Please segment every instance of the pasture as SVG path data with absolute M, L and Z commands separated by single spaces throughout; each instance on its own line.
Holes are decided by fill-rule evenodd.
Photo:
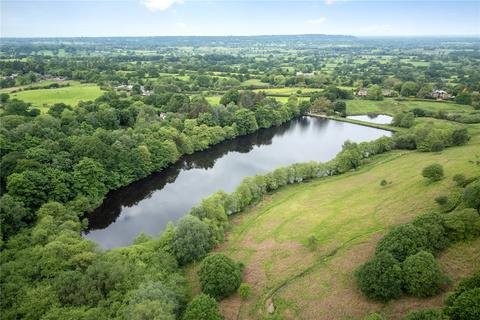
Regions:
M 48 109 L 47 105 L 50 105 L 61 102 L 75 107 L 79 101 L 84 101 L 93 100 L 99 97 L 103 92 L 96 84 L 79 84 L 61 88 L 49 89 L 27 90 L 11 94 L 11 98 L 16 98 L 32 104 L 32 106 L 39 108 L 44 112 Z
M 244 281 L 253 287 L 253 296 L 243 301 L 237 294 L 221 302 L 221 310 L 227 319 L 263 319 L 267 316 L 266 305 L 272 301 L 275 307 L 273 319 L 344 319 L 359 318 L 374 312 L 380 313 L 393 320 L 402 319 L 410 310 L 442 306 L 447 293 L 424 299 L 405 297 L 387 304 L 370 301 L 363 296 L 356 286 L 353 276 L 354 269 L 374 254 L 375 244 L 393 226 L 405 223 L 420 215 L 436 208 L 435 197 L 446 194 L 454 188 L 453 175 L 460 173 L 472 178 L 480 175 L 480 125 L 467 125 L 473 137 L 468 145 L 449 148 L 440 153 L 425 153 L 414 151 L 395 151 L 377 156 L 368 164 L 353 172 L 338 176 L 318 179 L 302 184 L 288 186 L 266 197 L 259 203 L 232 218 L 232 228 L 227 237 L 227 241 L 216 250 L 242 262 L 246 265 Z M 450 288 L 462 278 L 469 275 L 477 268 L 480 257 L 480 239 L 473 242 L 456 244 L 440 254 L 437 261 L 452 280 Z M 421 175 L 422 168 L 434 162 L 442 164 L 445 170 L 445 178 L 435 183 L 429 183 Z M 192 265 L 187 271 L 191 284 L 191 292 L 197 292 L 199 288 L 196 278 L 196 266 Z M 445 126 L 454 125 L 450 122 L 420 118 L 421 122 L 433 121 Z M 390 183 L 386 186 L 379 185 L 382 178 Z
M 362 99 L 346 100 L 347 108 L 347 113 L 350 115 L 371 113 L 392 115 L 400 111 L 407 111 L 416 108 L 421 108 L 430 111 L 443 111 L 447 112 L 460 111 L 472 111 L 474 107 L 466 105 L 462 105 L 450 102 L 443 102 L 423 100 L 422 101 L 416 100 L 407 100 L 399 101 L 392 98 L 386 98 L 386 99 L 379 101 L 366 100 Z

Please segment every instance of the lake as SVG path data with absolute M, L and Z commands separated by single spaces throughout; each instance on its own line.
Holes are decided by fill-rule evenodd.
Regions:
M 347 116 L 348 119 L 352 119 L 367 122 L 378 124 L 389 124 L 391 123 L 393 118 L 391 116 L 385 115 L 355 115 L 353 116 Z
M 182 157 L 177 163 L 160 172 L 109 193 L 101 206 L 89 215 L 89 228 L 83 236 L 99 243 L 103 248 L 111 248 L 129 245 L 136 236 L 141 232 L 156 236 L 162 232 L 169 221 L 175 222 L 204 198 L 219 190 L 232 192 L 244 177 L 271 171 L 281 166 L 313 160 L 324 162 L 333 159 L 347 139 L 356 142 L 371 141 L 383 136 L 390 136 L 392 132 L 345 122 L 309 117 L 301 117 L 281 126 L 260 130 L 253 134 L 218 144 L 205 151 Z

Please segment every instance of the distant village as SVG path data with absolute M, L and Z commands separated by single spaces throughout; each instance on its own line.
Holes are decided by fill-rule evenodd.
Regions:
M 436 89 L 438 90 L 434 90 L 430 93 L 430 97 L 433 99 L 440 100 L 450 100 L 455 98 L 456 97 L 449 94 L 449 93 L 443 90 Z M 368 88 L 362 88 L 355 92 L 354 91 L 354 95 L 358 97 L 366 97 L 368 93 Z M 382 89 L 382 95 L 385 97 L 391 97 L 395 95 L 394 91 L 390 89 Z
M 121 91 L 125 91 L 129 93 L 132 93 L 134 86 L 133 85 L 129 85 L 121 84 L 123 85 L 118 85 L 113 88 L 116 90 Z M 146 96 L 150 96 L 154 93 L 153 92 L 152 90 L 147 90 L 142 84 L 139 88 L 141 95 Z

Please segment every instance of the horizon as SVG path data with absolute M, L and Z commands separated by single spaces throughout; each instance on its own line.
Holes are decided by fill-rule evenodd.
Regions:
M 317 36 L 340 37 L 352 37 L 360 39 L 378 38 L 376 39 L 387 38 L 391 39 L 394 38 L 480 38 L 480 34 L 466 34 L 444 35 L 440 34 L 436 35 L 363 35 L 341 34 L 317 34 L 313 33 L 311 34 L 256 34 L 248 35 L 250 34 L 242 35 L 152 35 L 148 36 L 140 35 L 131 35 L 125 36 L 121 35 L 99 36 L 4 36 L 0 35 L 0 38 L 7 39 L 84 39 L 107 38 L 184 38 L 193 37 L 200 38 L 215 37 L 219 38 L 234 37 L 264 37 L 299 36 Z
M 174 37 L 181 36 L 216 37 L 294 35 L 318 34 L 331 35 L 350 35 L 361 38 L 370 37 L 480 37 L 480 2 L 473 0 L 467 1 L 433 0 L 405 1 L 387 0 L 381 1 L 339 0 L 281 1 L 283 0 L 256 1 L 218 0 L 214 1 L 192 0 L 108 0 L 100 1 L 76 0 L 25 0 L 19 1 L 1 0 L 0 38 L 76 38 L 129 37 Z

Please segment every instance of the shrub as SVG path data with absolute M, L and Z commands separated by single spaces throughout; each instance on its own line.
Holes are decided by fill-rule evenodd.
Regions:
M 439 164 L 433 164 L 426 166 L 422 171 L 422 176 L 432 181 L 438 181 L 442 179 L 444 175 L 443 167 Z
M 400 149 L 412 150 L 416 149 L 416 138 L 415 134 L 411 133 L 396 133 L 394 136 L 395 148 Z
M 187 215 L 180 219 L 174 234 L 172 244 L 173 249 L 178 262 L 182 265 L 202 258 L 209 252 L 212 247 L 210 232 L 208 226 L 197 218 L 191 215 Z
M 435 198 L 435 202 L 439 205 L 445 205 L 448 201 L 448 197 L 443 195 L 441 196 L 439 196 Z
M 456 184 L 456 185 L 460 187 L 464 187 L 465 185 L 466 179 L 465 175 L 461 174 L 455 174 L 452 179 Z
M 479 179 L 472 183 L 471 183 L 465 188 L 463 196 L 463 203 L 464 201 L 466 207 L 469 208 L 473 208 L 477 210 L 478 211 L 480 211 L 480 179 Z
M 445 147 L 444 143 L 440 140 L 435 140 L 431 142 L 430 147 L 430 151 L 433 152 L 438 152 L 443 151 Z
M 468 133 L 467 129 L 463 128 L 459 129 L 455 129 L 452 133 L 452 145 L 457 146 L 466 144 L 469 141 L 470 137 Z
M 197 320 L 201 319 L 216 320 L 220 320 L 224 319 L 219 310 L 219 306 L 217 301 L 209 296 L 204 294 L 200 294 L 195 297 L 188 305 L 182 318 L 184 320 Z
M 421 251 L 429 248 L 427 241 L 427 235 L 426 231 L 411 224 L 405 224 L 394 228 L 383 237 L 378 243 L 376 249 L 376 253 L 387 252 L 391 254 L 396 259 L 401 262 L 407 257 Z
M 472 239 L 479 235 L 480 235 L 480 216 L 474 209 L 469 208 L 461 210 L 452 212 L 446 215 L 443 223 L 447 233 L 448 238 L 454 241 L 459 241 L 468 239 Z
M 381 186 L 385 186 L 389 183 L 384 179 L 382 179 L 380 183 Z
M 431 309 L 427 309 L 427 310 L 416 311 L 409 314 L 404 320 L 448 320 L 449 318 L 440 310 Z
M 317 238 L 313 235 L 312 235 L 308 237 L 307 242 L 307 247 L 312 251 L 313 251 L 317 248 L 318 242 Z
M 445 307 L 445 313 L 453 320 L 476 320 L 480 319 L 480 288 L 476 288 L 467 290 L 462 293 L 455 299 L 451 303 L 446 309 Z
M 217 299 L 229 296 L 232 293 L 240 286 L 241 280 L 241 274 L 240 267 L 230 258 L 222 254 L 212 254 L 204 259 L 200 265 L 199 276 L 201 287 L 203 292 Z
M 376 300 L 386 301 L 397 298 L 402 294 L 402 272 L 400 264 L 389 252 L 381 252 L 370 260 L 358 268 L 355 273 L 355 278 L 360 289 L 368 298 Z
M 241 283 L 237 291 L 240 296 L 242 299 L 246 299 L 249 297 L 250 297 L 252 290 L 249 284 L 245 283 Z
M 407 257 L 403 263 L 402 268 L 403 272 L 404 286 L 407 293 L 417 297 L 428 297 L 437 294 L 440 290 L 446 279 L 438 264 L 432 254 L 426 251 L 419 251 L 417 254 Z
M 480 270 L 476 272 L 471 276 L 463 279 L 462 279 L 456 286 L 454 291 L 449 295 L 445 302 L 447 306 L 451 305 L 456 298 L 465 291 L 476 288 L 480 288 Z
M 433 252 L 437 252 L 445 249 L 449 244 L 449 240 L 445 229 L 443 224 L 444 220 L 444 215 L 437 213 L 430 213 L 421 215 L 413 220 L 412 225 L 422 229 L 425 231 L 426 239 L 426 243 L 429 251 Z
M 414 114 L 410 112 L 401 112 L 396 114 L 395 114 L 392 120 L 392 125 L 398 127 L 409 128 L 413 126 L 415 122 L 414 119 Z

